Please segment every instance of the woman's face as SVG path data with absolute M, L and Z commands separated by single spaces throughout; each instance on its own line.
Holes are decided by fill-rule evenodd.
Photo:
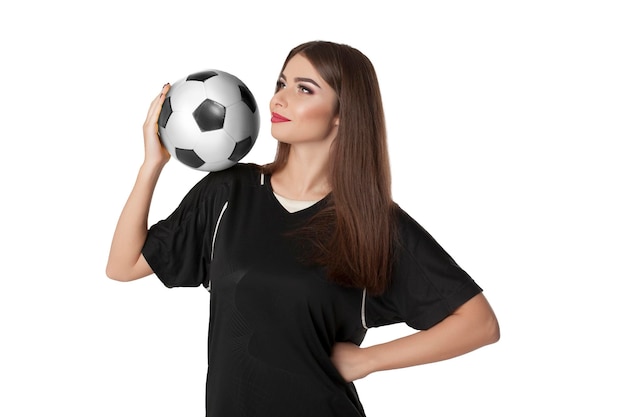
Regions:
M 297 54 L 289 60 L 278 80 L 276 93 L 270 101 L 270 109 L 272 113 L 272 123 L 271 134 L 279 141 L 292 144 L 319 142 L 331 142 L 336 135 L 339 119 L 337 114 L 338 100 L 335 92 L 322 78 L 310 62 L 304 56 Z

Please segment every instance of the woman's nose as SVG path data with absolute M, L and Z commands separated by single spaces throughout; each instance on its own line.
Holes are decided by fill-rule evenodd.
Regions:
M 278 90 L 274 95 L 271 100 L 270 102 L 270 106 L 271 108 L 280 107 L 286 107 L 287 105 L 287 101 L 284 92 L 284 90 Z

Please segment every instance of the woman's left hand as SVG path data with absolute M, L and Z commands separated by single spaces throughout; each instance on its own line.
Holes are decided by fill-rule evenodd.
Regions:
M 365 354 L 365 350 L 352 343 L 346 342 L 337 342 L 333 348 L 331 356 L 331 360 L 339 372 L 346 382 L 351 382 L 363 378 L 372 372 L 368 369 L 368 361 Z

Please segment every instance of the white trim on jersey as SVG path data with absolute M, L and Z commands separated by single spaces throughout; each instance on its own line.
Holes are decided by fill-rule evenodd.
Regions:
M 365 313 L 366 299 L 367 291 L 364 287 L 362 295 L 361 310 L 361 323 L 364 329 L 367 330 L 369 329 L 366 323 L 366 317 Z
M 211 250 L 210 259 L 212 262 L 214 255 L 214 248 L 217 235 L 222 218 L 226 210 L 228 205 L 228 201 L 226 201 L 223 206 L 216 223 L 212 239 L 212 243 Z M 211 289 L 211 282 L 209 279 L 209 283 L 206 290 L 210 291 Z

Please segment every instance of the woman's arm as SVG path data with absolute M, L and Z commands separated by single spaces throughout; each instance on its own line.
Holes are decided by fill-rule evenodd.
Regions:
M 352 343 L 339 343 L 335 345 L 331 359 L 346 381 L 353 381 L 364 377 L 374 372 L 415 366 L 444 360 L 459 356 L 486 345 L 497 342 L 500 336 L 498 321 L 492 309 L 483 294 L 478 294 L 460 307 L 455 312 L 439 323 L 431 328 L 411 335 L 385 343 L 365 348 L 360 348 Z
M 164 165 L 168 162 L 170 155 L 160 142 L 158 135 L 158 117 L 170 84 L 166 84 L 160 94 L 151 103 L 143 128 L 144 143 L 145 151 L 144 161 L 140 169 L 134 186 L 119 218 L 113 237 L 106 270 L 107 277 L 120 281 L 131 281 L 151 274 L 152 270 L 141 253 L 147 234 L 148 225 L 147 225 L 149 209 L 157 182 Z

